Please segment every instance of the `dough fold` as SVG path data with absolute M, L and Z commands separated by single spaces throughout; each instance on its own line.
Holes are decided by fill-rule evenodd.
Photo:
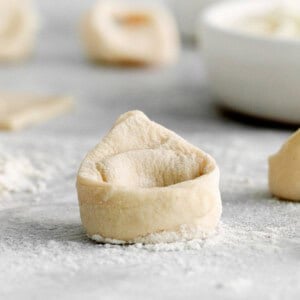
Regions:
M 269 158 L 269 187 L 272 194 L 282 199 L 289 200 L 300 201 L 300 128 L 297 132 L 292 135 L 282 147 L 278 153 L 274 155 Z
M 219 170 L 213 158 L 199 149 L 190 144 L 173 132 L 150 120 L 141 111 L 131 111 L 120 116 L 111 130 L 95 148 L 87 154 L 80 167 L 77 178 L 77 187 L 81 218 L 84 227 L 89 237 L 101 237 L 103 241 L 109 241 L 136 242 L 152 234 L 180 232 L 183 227 L 191 233 L 187 235 L 189 240 L 214 230 L 220 219 L 222 207 L 219 189 Z M 167 242 L 175 240 L 166 238 Z

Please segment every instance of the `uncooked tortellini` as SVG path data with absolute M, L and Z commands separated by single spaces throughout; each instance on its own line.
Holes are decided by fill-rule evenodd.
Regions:
M 127 0 L 117 1 L 102 0 L 97 3 L 84 18 L 81 32 L 85 47 L 89 57 L 94 61 L 102 61 L 107 63 L 137 65 L 160 65 L 172 63 L 177 59 L 179 50 L 179 40 L 178 33 L 174 19 L 167 9 L 159 5 L 149 5 L 138 3 L 134 4 Z
M 37 17 L 31 1 L 29 0 L 0 0 L 0 61 L 4 62 L 9 61 L 13 61 L 22 59 L 28 56 L 32 51 L 34 44 L 36 35 L 37 23 Z
M 173 132 L 148 119 L 142 112 L 132 111 L 120 116 L 109 133 L 103 139 L 85 158 L 78 173 L 77 186 L 82 222 L 89 236 L 96 240 L 116 243 L 127 242 L 142 242 L 147 243 L 168 242 L 197 238 L 214 230 L 220 219 L 222 207 L 219 189 L 219 169 L 212 157 L 187 142 Z
M 272 194 L 280 198 L 288 200 L 300 201 L 300 129 L 295 133 L 287 140 L 279 151 L 279 152 L 271 156 L 269 160 L 269 182 L 270 190 Z

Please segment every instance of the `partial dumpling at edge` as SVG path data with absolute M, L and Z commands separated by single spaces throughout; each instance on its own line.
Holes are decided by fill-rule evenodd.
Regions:
M 279 198 L 287 200 L 300 201 L 300 128 L 287 140 L 279 151 L 279 152 L 273 155 L 269 159 L 269 185 L 271 193 Z

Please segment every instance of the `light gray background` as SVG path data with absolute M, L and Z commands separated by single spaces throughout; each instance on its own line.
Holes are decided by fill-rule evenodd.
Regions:
M 0 66 L 0 86 L 3 90 L 69 94 L 75 96 L 76 112 L 18 133 L 0 133 L 0 149 L 27 156 L 33 160 L 41 155 L 54 169 L 54 174 L 47 182 L 47 189 L 35 195 L 25 194 L 17 195 L 3 203 L 0 213 L 0 299 L 11 299 L 201 299 L 300 299 L 300 251 L 299 228 L 300 206 L 295 203 L 277 201 L 269 195 L 267 185 L 267 157 L 276 151 L 292 131 L 285 129 L 266 127 L 256 127 L 254 123 L 241 122 L 223 116 L 209 95 L 201 55 L 189 47 L 185 48 L 177 65 L 162 69 L 124 69 L 95 66 L 88 63 L 85 59 L 78 36 L 78 25 L 81 14 L 94 1 L 60 1 L 42 0 L 38 2 L 42 24 L 35 56 L 30 60 L 21 65 Z M 78 165 L 88 150 L 100 140 L 119 114 L 132 109 L 141 109 L 153 119 L 172 129 L 197 146 L 210 153 L 217 159 L 221 170 L 221 186 L 224 212 L 219 230 L 215 237 L 206 241 L 184 246 L 186 250 L 174 251 L 148 249 L 133 247 L 109 247 L 92 243 L 86 238 L 80 223 L 75 186 L 75 178 Z

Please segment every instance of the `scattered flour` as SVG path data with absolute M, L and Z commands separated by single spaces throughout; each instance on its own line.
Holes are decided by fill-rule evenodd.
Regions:
M 262 251 L 265 253 L 278 253 L 278 242 L 284 236 L 294 235 L 295 226 L 292 224 L 282 227 L 272 228 L 267 227 L 262 231 L 254 230 L 250 227 L 240 227 L 230 226 L 221 222 L 220 223 L 216 231 L 209 234 L 204 234 L 195 239 L 190 240 L 185 237 L 178 238 L 178 233 L 177 236 L 177 241 L 171 242 L 166 242 L 165 235 L 171 233 L 165 233 L 161 236 L 162 240 L 160 241 L 156 240 L 156 245 L 152 239 L 132 241 L 132 244 L 124 244 L 124 241 L 105 239 L 97 235 L 90 237 L 97 242 L 102 243 L 104 248 L 115 249 L 119 247 L 126 247 L 123 249 L 138 250 L 146 250 L 151 252 L 196 251 L 206 249 L 212 250 L 221 246 L 225 248 L 234 248 L 238 247 L 240 249 L 245 248 L 245 251 Z M 222 255 L 221 251 L 218 255 Z
M 248 143 L 237 141 L 232 149 L 214 146 L 210 152 L 216 153 L 219 158 L 222 171 L 223 217 L 216 233 L 208 238 L 182 242 L 150 244 L 139 243 L 128 245 L 96 244 L 87 239 L 81 224 L 74 189 L 74 180 L 78 162 L 82 159 L 81 155 L 94 144 L 92 140 L 88 142 L 75 138 L 66 145 L 56 138 L 51 142 L 40 143 L 32 148 L 33 142 L 28 141 L 24 152 L 17 157 L 27 157 L 36 170 L 42 171 L 48 174 L 51 166 L 55 171 L 52 176 L 55 187 L 62 186 L 62 190 L 53 190 L 50 182 L 45 180 L 50 193 L 41 193 L 41 199 L 38 203 L 0 212 L 0 283 L 0 298 L 8 299 L 7 295 L 31 295 L 30 299 L 35 297 L 34 293 L 41 292 L 45 295 L 59 291 L 66 297 L 87 298 L 87 290 L 95 293 L 95 300 L 101 294 L 105 298 L 112 298 L 116 295 L 132 295 L 141 297 L 150 293 L 149 299 L 166 297 L 166 293 L 176 298 L 207 296 L 208 292 L 214 299 L 242 299 L 259 299 L 268 294 L 264 299 L 280 299 L 271 295 L 285 295 L 289 299 L 298 299 L 300 290 L 295 284 L 299 277 L 299 203 L 282 202 L 272 198 L 267 192 L 267 186 L 263 174 L 267 174 L 264 164 L 268 153 L 273 152 L 269 148 L 273 140 L 272 135 L 264 145 L 265 152 L 255 153 Z M 15 151 L 25 141 L 15 141 L 8 152 L 15 156 Z M 240 180 L 238 178 L 249 178 L 253 184 Z M 60 184 L 62 179 L 67 182 L 68 186 Z M 232 166 L 233 159 L 240 167 Z M 72 288 L 74 296 L 66 287 Z M 21 195 L 21 201 L 27 200 Z M 257 168 L 249 168 L 252 164 Z M 245 150 L 244 155 L 238 154 Z
M 0 196 L 8 196 L 9 194 L 21 192 L 35 193 L 40 190 L 45 188 L 45 174 L 41 171 L 37 169 L 27 157 L 18 156 L 18 157 L 13 156 L 6 153 L 0 152 Z
M 104 243 L 119 244 L 119 245 L 124 244 L 164 244 L 175 243 L 178 241 L 183 242 L 187 242 L 194 239 L 203 239 L 213 234 L 213 232 L 204 231 L 196 226 L 181 225 L 178 231 L 174 231 L 170 232 L 163 231 L 158 233 L 151 234 L 141 237 L 139 237 L 131 241 L 127 242 L 121 240 L 117 240 L 103 237 L 99 235 L 93 235 L 89 237 L 96 242 Z

